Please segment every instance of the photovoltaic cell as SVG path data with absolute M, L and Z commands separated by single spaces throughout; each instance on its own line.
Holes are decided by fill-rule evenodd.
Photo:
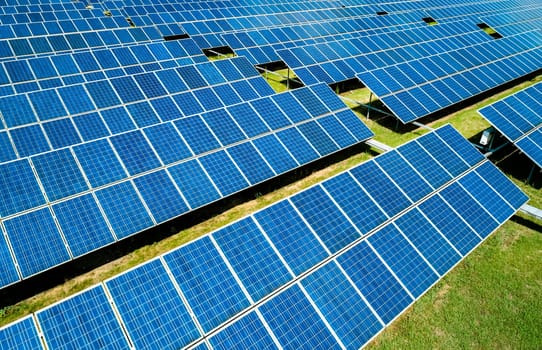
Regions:
M 197 339 L 200 335 L 193 320 L 160 260 L 157 259 L 112 279 L 106 282 L 106 286 L 113 299 L 129 335 L 134 344 L 138 349 L 175 348 L 183 347 Z
M 231 350 L 241 350 L 249 348 L 270 350 L 271 349 L 278 349 L 272 338 L 256 313 L 257 312 L 251 312 L 239 320 L 225 328 L 214 336 L 210 338 L 210 342 L 214 349 Z
M 248 185 L 247 181 L 226 153 L 225 151 L 219 151 L 204 156 L 200 158 L 200 162 L 222 194 L 224 196 L 237 192 L 244 188 Z
M 366 234 L 380 224 L 384 222 L 387 218 L 385 214 L 363 190 L 348 173 L 344 173 L 322 183 L 322 185 L 334 200 L 342 209 L 362 234 Z
M 251 143 L 247 142 L 236 145 L 228 149 L 228 152 L 232 158 L 239 167 L 251 184 L 256 184 L 274 176 L 275 174 L 273 171 L 261 156 L 256 149 Z
M 164 259 L 184 294 L 190 306 L 203 329 L 207 332 L 213 329 L 250 305 L 237 282 L 211 241 L 208 236 L 193 242 L 189 245 L 165 255 Z M 200 263 L 205 260 L 205 264 Z
M 90 193 L 82 196 L 59 203 L 53 206 L 53 210 L 72 253 L 74 257 L 82 255 L 113 242 L 114 238 L 109 229 L 98 207 L 94 198 Z
M 41 204 L 45 204 L 45 199 L 39 186 L 37 180 L 27 159 L 20 160 L 8 163 L 0 164 L 0 186 L 3 190 L 0 193 L 0 213 L 3 217 L 35 207 Z
M 55 223 L 49 208 L 44 208 L 4 221 L 5 228 L 23 277 L 27 277 L 71 259 L 60 233 Z M 27 249 L 31 246 L 33 249 Z
M 418 209 L 412 209 L 404 215 L 397 219 L 395 222 L 397 226 L 401 231 L 414 245 L 441 276 L 451 269 L 459 260 L 461 256 L 434 226 L 422 214 Z
M 288 289 L 264 304 L 259 308 L 264 318 L 275 335 L 276 335 L 281 346 L 286 349 L 298 349 L 302 348 L 313 349 L 319 348 L 326 349 L 340 349 L 340 346 L 306 297 L 298 286 L 294 285 Z
M 392 320 L 413 301 L 404 289 L 370 247 L 364 241 L 346 252 L 345 254 L 339 256 L 337 260 L 383 321 L 387 324 Z
M 111 141 L 119 156 L 129 173 L 133 175 L 156 168 L 160 166 L 160 162 L 143 135 L 141 131 L 133 131 L 133 132 L 112 136 Z
M 132 183 L 128 181 L 126 181 L 103 189 L 95 193 L 113 230 L 117 238 L 121 239 L 149 227 L 153 225 L 152 220 L 146 210 Z
M 392 225 L 388 225 L 369 237 L 368 240 L 375 249 L 392 270 L 408 289 L 414 297 L 418 297 L 430 287 L 437 280 L 438 276 L 409 243 L 401 233 Z
M 62 349 L 94 349 L 98 348 L 115 349 L 128 349 L 128 342 L 105 294 L 103 287 L 99 285 L 68 299 L 63 302 L 38 312 L 36 315 L 49 348 Z
M 183 162 L 168 169 L 171 175 L 192 209 L 200 207 L 219 199 L 221 196 L 210 180 L 197 160 L 189 160 L 191 161 Z
M 271 240 L 292 270 L 297 276 L 313 266 L 319 261 L 323 260 L 328 254 L 311 231 L 296 212 L 292 205 L 286 201 L 282 201 L 255 214 L 254 217 Z
M 459 215 L 452 211 L 446 202 L 440 196 L 433 196 L 420 205 L 420 209 L 436 227 L 462 255 L 466 254 L 478 244 L 482 239 L 463 221 Z
M 87 178 L 93 187 L 98 187 L 125 178 L 127 175 L 108 141 L 104 139 L 79 145 L 73 148 L 75 154 L 79 163 L 84 171 Z
M 329 323 L 346 348 L 359 348 L 365 344 L 368 340 L 382 328 L 382 325 L 361 297 L 339 269 L 336 263 L 332 262 L 325 265 L 302 280 L 302 284 L 311 298 Z
M 155 219 L 157 223 L 163 222 L 184 213 L 189 209 L 173 183 L 167 174 L 165 170 L 159 170 L 134 179 L 135 184 L 150 211 Z
M 331 199 L 320 186 L 315 186 L 292 197 L 292 202 L 332 253 L 336 252 L 355 240 L 361 236 Z
M 241 281 L 255 302 L 260 300 L 293 278 L 281 261 L 257 226 L 252 218 L 247 218 L 224 228 L 213 235 L 217 243 L 236 272 Z
M 287 150 L 280 142 L 275 135 L 268 135 L 263 137 L 253 140 L 253 144 L 258 150 L 262 156 L 273 169 L 276 174 L 281 174 L 296 167 L 298 162 L 289 154 Z
M 7 350 L 11 349 L 26 350 L 43 349 L 42 343 L 38 335 L 38 331 L 31 315 L 29 316 L 8 326 L 0 329 L 0 347 Z
M 69 149 L 65 149 L 36 156 L 31 158 L 37 173 L 42 183 L 49 200 L 52 201 L 63 198 L 67 196 L 82 192 L 88 188 L 82 173 L 81 173 L 73 156 Z

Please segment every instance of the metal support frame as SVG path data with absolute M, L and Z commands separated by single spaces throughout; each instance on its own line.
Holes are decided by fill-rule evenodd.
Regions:
M 424 124 L 414 121 L 412 122 L 410 122 L 414 125 L 428 130 L 431 131 L 435 130 L 435 129 L 428 126 Z
M 290 78 L 290 70 L 291 69 L 287 68 L 287 74 L 286 76 L 271 70 L 256 65 L 255 67 L 256 69 L 265 73 L 265 77 L 267 78 L 267 74 L 271 74 L 277 76 L 281 78 L 286 79 L 286 85 L 289 90 L 290 86 L 290 81 L 292 81 L 296 82 L 300 84 L 304 84 L 299 80 L 294 78 Z
M 527 179 L 526 183 L 530 185 L 531 185 L 532 178 L 535 172 L 535 170 L 537 167 L 535 163 L 533 161 L 533 164 Z
M 362 106 L 368 109 L 371 109 L 378 112 L 388 116 L 395 117 L 394 115 L 388 112 L 382 110 L 363 103 L 359 101 L 340 95 L 339 96 L 340 98 L 346 101 Z
M 371 106 L 372 102 L 372 99 L 373 93 L 371 92 L 370 91 L 369 102 L 368 106 Z M 369 120 L 370 120 L 370 113 L 371 109 L 369 107 L 368 109 L 366 119 Z

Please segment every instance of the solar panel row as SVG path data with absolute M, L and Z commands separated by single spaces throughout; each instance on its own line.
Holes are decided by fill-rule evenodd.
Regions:
M 1 286 L 5 286 L 192 210 L 369 138 L 373 135 L 327 86 L 321 84 L 237 104 L 227 109 L 223 108 L 197 115 L 164 122 L 111 136 L 0 164 L 0 185 L 5 189 L 0 195 L 0 209 L 5 235 L 0 243 L 3 263 L 9 273 L 2 274 Z M 39 139 L 34 133 L 24 144 L 29 147 Z M 87 132 L 97 132 L 97 128 L 89 128 Z
M 423 59 L 449 51 L 465 48 L 474 44 L 488 42 L 488 36 L 473 28 L 468 22 L 458 22 L 442 25 L 437 29 L 431 27 L 413 28 L 332 42 L 311 45 L 278 51 L 279 55 L 305 84 L 310 84 L 321 81 L 332 83 L 354 78 L 356 74 L 416 59 Z
M 514 144 L 540 167 L 542 167 L 542 133 L 541 129 L 542 123 L 542 83 L 538 83 L 479 110 L 479 113 L 485 118 L 503 135 Z
M 450 126 L 445 126 L 240 220 L 61 302 L 0 330 L 0 344 L 8 348 L 11 337 L 22 337 L 29 344 L 39 338 L 35 321 L 39 326 L 45 342 L 51 348 L 93 348 L 99 345 L 111 348 L 178 348 L 190 345 L 223 349 L 245 348 L 250 345 L 260 348 L 359 348 L 392 321 L 508 218 L 526 201 L 527 197 Z
M 400 64 L 376 69 L 356 75 L 360 80 L 369 87 L 394 114 L 405 124 L 476 95 L 538 70 L 542 63 L 542 36 L 537 32 L 529 32 L 504 38 L 494 42 L 477 44 L 460 50 L 450 51 L 428 57 L 422 62 L 415 60 L 410 61 L 411 65 Z
M 6 96 L 70 85 L 137 74 L 209 61 L 190 38 L 177 41 L 159 42 L 131 46 L 92 50 L 74 53 L 59 54 L 52 56 L 29 58 L 21 58 L 1 63 L 0 70 L 0 96 Z
M 177 119 L 230 106 L 236 105 L 242 101 L 249 101 L 275 94 L 270 86 L 244 58 L 235 58 L 214 63 L 210 62 L 118 77 L 22 94 L 0 97 L 0 111 L 2 120 L 5 127 L 7 140 L 11 140 L 12 145 L 2 150 L 3 159 L 14 159 L 42 153 L 47 151 L 115 135 Z

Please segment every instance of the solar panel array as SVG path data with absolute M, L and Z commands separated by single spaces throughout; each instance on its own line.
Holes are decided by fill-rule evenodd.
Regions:
M 188 65 L 151 72 L 135 74 L 1 97 L 0 108 L 5 128 L 0 134 L 2 145 L 0 169 L 0 210 L 4 233 L 0 242 L 1 260 L 6 272 L 1 275 L 0 286 L 6 286 L 254 185 L 369 138 L 372 134 L 326 85 L 322 84 L 276 94 L 244 57 L 226 60 Z
M 523 193 L 449 125 L 434 131 L 185 245 L 36 313 L 32 316 L 0 329 L 0 345 L 5 349 L 13 348 L 13 339 L 18 339 L 17 348 L 35 348 L 41 337 L 49 348 L 61 349 L 76 348 L 179 348 L 183 347 L 229 349 L 252 347 L 261 348 L 360 348 L 399 315 L 508 219 L 528 199 Z
M 513 143 L 535 163 L 538 167 L 542 167 L 542 83 L 538 83 L 483 108 L 478 112 L 486 119 L 503 135 L 511 142 Z

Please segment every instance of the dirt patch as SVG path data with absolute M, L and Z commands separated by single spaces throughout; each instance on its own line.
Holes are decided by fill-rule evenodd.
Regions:
M 439 291 L 438 291 L 434 301 L 433 304 L 434 309 L 438 310 L 439 309 L 444 305 L 444 303 L 446 296 L 451 288 L 449 284 L 444 284 Z

